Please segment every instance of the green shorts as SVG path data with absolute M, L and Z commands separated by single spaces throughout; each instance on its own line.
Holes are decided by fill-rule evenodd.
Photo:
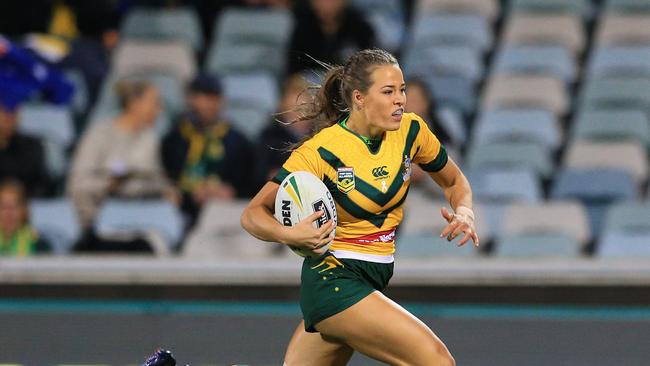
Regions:
M 383 292 L 393 274 L 393 263 L 377 263 L 351 259 L 339 259 L 328 253 L 323 256 L 314 258 L 306 257 L 302 265 L 300 296 L 300 304 L 307 332 L 317 332 L 314 327 L 319 322 L 352 306 L 376 290 Z

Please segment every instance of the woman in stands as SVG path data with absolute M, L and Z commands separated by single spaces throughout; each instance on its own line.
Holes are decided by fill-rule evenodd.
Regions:
M 474 225 L 471 190 L 467 180 L 423 120 L 417 115 L 404 112 L 406 97 L 403 75 L 395 58 L 385 51 L 374 49 L 360 51 L 352 55 L 343 66 L 330 68 L 313 106 L 314 110 L 301 118 L 319 121 L 316 132 L 295 149 L 273 180 L 267 183 L 253 199 L 242 215 L 242 227 L 261 240 L 308 248 L 320 256 L 306 257 L 303 264 L 300 302 L 304 319 L 294 333 L 285 356 L 285 365 L 345 365 L 355 350 L 375 359 L 394 365 L 454 365 L 454 360 L 444 344 L 426 325 L 382 293 L 392 275 L 395 231 L 403 216 L 403 205 L 409 187 L 412 164 L 418 163 L 443 190 L 455 214 L 442 208 L 441 213 L 449 223 L 440 234 L 450 241 L 461 235 L 460 246 L 472 239 L 475 245 L 480 244 Z M 311 226 L 321 213 L 317 212 L 293 227 L 282 226 L 273 216 L 274 202 L 279 183 L 290 173 L 299 170 L 309 171 L 323 180 L 336 200 L 338 219 L 336 235 L 328 252 L 322 250 L 333 227 L 331 222 L 316 230 Z

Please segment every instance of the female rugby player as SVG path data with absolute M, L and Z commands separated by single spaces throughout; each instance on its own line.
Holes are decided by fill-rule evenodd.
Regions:
M 460 246 L 471 240 L 477 247 L 480 242 L 475 229 L 471 190 L 468 181 L 421 118 L 413 113 L 404 113 L 406 98 L 405 83 L 398 62 L 391 54 L 379 49 L 358 51 L 346 61 L 345 65 L 331 68 L 326 75 L 314 104 L 313 113 L 306 114 L 302 119 L 316 119 L 318 124 L 315 133 L 294 150 L 275 178 L 261 189 L 242 214 L 241 223 L 248 232 L 262 240 L 311 249 L 320 256 L 306 257 L 302 269 L 300 301 L 303 318 L 290 341 L 284 360 L 286 366 L 319 365 L 345 365 L 355 350 L 380 361 L 394 365 L 455 365 L 454 359 L 444 344 L 425 324 L 382 293 L 392 275 L 395 246 L 395 230 L 403 218 L 403 205 L 408 191 L 412 164 L 419 164 L 443 190 L 454 212 L 442 208 L 441 213 L 449 224 L 440 233 L 450 241 L 461 235 Z M 338 220 L 335 237 L 327 253 L 323 248 L 333 227 L 331 221 L 317 230 L 311 225 L 323 212 L 316 212 L 293 227 L 286 227 L 277 222 L 273 215 L 275 197 L 280 183 L 289 173 L 300 170 L 312 172 L 327 185 L 336 201 Z

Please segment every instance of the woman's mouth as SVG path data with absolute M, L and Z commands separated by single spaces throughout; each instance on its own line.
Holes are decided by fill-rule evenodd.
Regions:
M 397 122 L 401 121 L 403 113 L 403 108 L 401 108 L 393 112 L 391 116 L 393 120 Z

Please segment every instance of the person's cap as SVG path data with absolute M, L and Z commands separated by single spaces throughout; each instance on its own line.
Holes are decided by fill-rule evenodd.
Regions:
M 192 80 L 188 86 L 189 91 L 210 94 L 214 94 L 218 95 L 222 94 L 222 85 L 220 79 L 216 75 L 206 74 L 199 74 Z

